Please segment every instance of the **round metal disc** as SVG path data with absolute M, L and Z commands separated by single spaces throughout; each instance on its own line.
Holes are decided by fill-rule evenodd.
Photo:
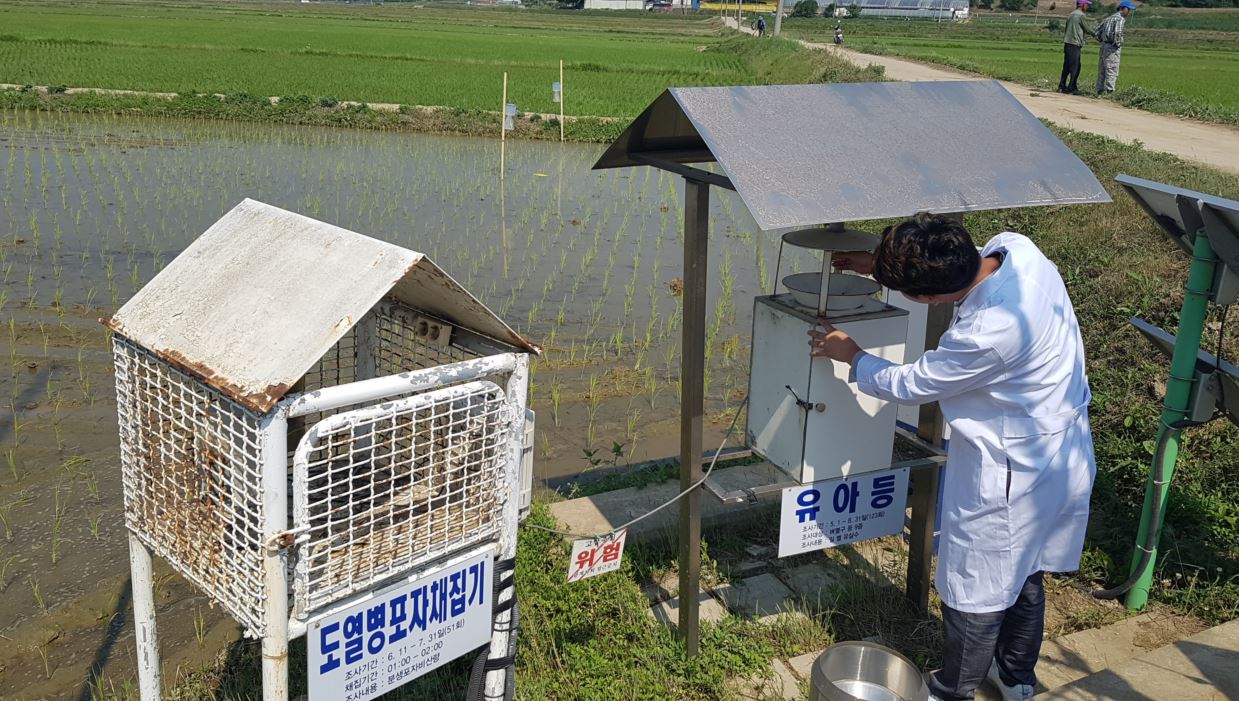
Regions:
M 787 232 L 783 237 L 784 242 L 793 246 L 816 250 L 843 251 L 863 251 L 872 252 L 876 247 L 880 238 L 875 234 L 853 230 L 834 230 L 823 227 L 816 227 Z

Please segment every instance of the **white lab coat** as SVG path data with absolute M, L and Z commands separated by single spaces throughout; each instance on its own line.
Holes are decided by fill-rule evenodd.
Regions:
M 1064 572 L 1078 569 L 1096 466 L 1087 410 L 1090 396 L 1085 370 L 1083 344 L 1071 302 L 1057 269 L 1026 236 L 1005 232 L 990 241 L 981 254 L 1003 253 L 1003 264 L 960 302 L 954 320 L 937 347 L 913 363 L 900 366 L 864 352 L 855 360 L 855 375 L 859 391 L 894 402 L 917 404 L 937 401 L 953 432 L 945 469 L 936 586 L 945 605 L 963 612 L 994 612 L 1013 606 L 1025 578 L 1038 571 Z

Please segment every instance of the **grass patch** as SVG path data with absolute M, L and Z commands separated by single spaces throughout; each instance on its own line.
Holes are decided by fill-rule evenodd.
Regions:
M 1218 123 L 1239 124 L 1239 92 L 1232 89 L 1239 81 L 1239 43 L 1234 32 L 1239 26 L 1239 12 L 1209 12 L 1207 16 L 1219 18 L 1212 32 L 1146 25 L 1142 16 L 1129 21 L 1127 45 L 1124 49 L 1119 90 L 1110 98 L 1131 107 Z M 965 24 L 868 20 L 851 20 L 845 29 L 850 47 L 869 53 L 905 57 L 1016 82 L 1045 90 L 1056 90 L 1062 64 L 1061 30 L 1047 31 L 1047 18 L 1024 17 L 1020 22 L 985 17 Z M 788 36 L 826 42 L 835 20 L 797 20 L 787 22 Z M 1081 86 L 1089 91 L 1096 78 L 1097 46 L 1091 41 L 1083 52 Z

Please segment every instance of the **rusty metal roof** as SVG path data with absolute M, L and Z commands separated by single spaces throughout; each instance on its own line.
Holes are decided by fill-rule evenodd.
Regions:
M 519 335 L 438 266 L 422 254 L 247 198 L 217 221 L 137 293 L 105 324 L 120 334 L 191 373 L 259 413 L 269 411 L 297 381 L 380 300 L 387 296 L 480 334 L 534 353 L 539 349 Z
M 649 165 L 652 159 L 681 164 L 717 161 L 762 230 L 912 215 L 918 211 L 951 212 L 1062 204 L 1105 203 L 1111 198 L 1084 163 L 996 81 L 944 81 L 760 86 L 669 89 L 656 99 L 601 156 L 594 169 Z

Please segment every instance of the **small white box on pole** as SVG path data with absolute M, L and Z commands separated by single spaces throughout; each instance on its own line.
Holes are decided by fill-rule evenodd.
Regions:
M 514 130 L 514 122 L 517 112 L 517 105 L 512 103 L 506 103 L 504 111 L 504 121 L 503 126 L 504 130 Z
M 552 85 L 553 101 L 556 103 L 560 103 L 562 100 L 562 82 L 553 82 Z

